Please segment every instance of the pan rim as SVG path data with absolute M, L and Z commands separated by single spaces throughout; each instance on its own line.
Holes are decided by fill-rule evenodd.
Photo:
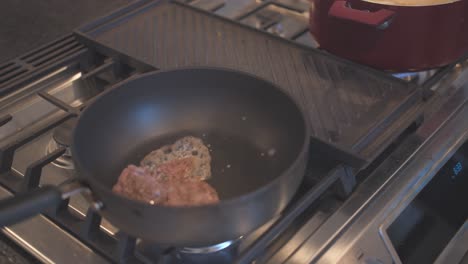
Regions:
M 77 127 L 73 130 L 71 150 L 73 160 L 75 163 L 78 174 L 78 178 L 82 180 L 90 189 L 93 194 L 96 186 L 106 194 L 136 206 L 141 206 L 149 208 L 156 208 L 164 210 L 182 211 L 192 210 L 209 209 L 227 206 L 247 200 L 253 196 L 266 191 L 269 187 L 277 183 L 282 178 L 300 165 L 301 158 L 308 155 L 308 150 L 310 146 L 310 128 L 309 119 L 302 105 L 287 91 L 283 89 L 278 85 L 264 78 L 245 71 L 225 67 L 211 66 L 185 66 L 181 67 L 173 67 L 161 70 L 157 69 L 146 73 L 136 75 L 110 87 L 105 91 L 93 98 L 91 102 L 80 114 L 77 120 Z M 275 178 L 267 183 L 256 189 L 241 195 L 221 200 L 217 203 L 197 206 L 170 206 L 154 205 L 136 200 L 130 199 L 114 193 L 109 187 L 90 177 L 91 173 L 85 169 L 77 155 L 75 147 L 76 137 L 76 132 L 82 118 L 88 113 L 90 108 L 107 94 L 125 86 L 127 83 L 149 76 L 185 70 L 214 70 L 233 73 L 247 76 L 251 78 L 257 79 L 268 84 L 273 89 L 282 94 L 292 102 L 300 114 L 305 128 L 303 142 L 301 149 L 296 155 L 293 162 Z M 301 180 L 304 176 L 304 175 L 301 176 Z

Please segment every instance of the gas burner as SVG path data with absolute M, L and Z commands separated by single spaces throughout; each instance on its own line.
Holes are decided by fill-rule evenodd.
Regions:
M 235 240 L 233 240 L 220 243 L 210 246 L 197 248 L 187 247 L 182 248 L 178 251 L 184 254 L 208 254 L 218 252 L 225 249 L 229 247 L 238 241 L 239 239 Z
M 229 241 L 206 247 L 198 248 L 187 248 L 187 247 L 174 250 L 175 259 L 174 263 L 191 263 L 196 264 L 201 263 L 205 264 L 209 263 L 224 264 L 232 263 L 236 255 L 238 255 L 238 247 L 240 239 Z
M 427 80 L 437 73 L 439 69 L 433 69 L 433 70 L 414 72 L 395 73 L 391 74 L 395 77 L 399 78 L 408 82 L 419 84 L 422 84 Z
M 74 165 L 73 161 L 70 147 L 72 139 L 72 132 L 76 124 L 76 119 L 72 119 L 63 123 L 54 129 L 53 133 L 52 138 L 47 146 L 46 153 L 47 155 L 58 149 L 62 147 L 66 148 L 66 152 L 51 163 L 57 167 L 70 170 L 74 170 Z
M 220 264 L 225 264 L 232 263 L 234 258 L 237 254 L 241 238 L 238 239 L 224 242 L 209 246 L 196 248 L 190 247 L 184 247 L 180 248 L 172 247 L 163 247 L 142 241 L 138 245 L 139 249 L 148 259 L 157 260 L 156 263 L 168 263 L 175 264 L 184 263 L 199 264 L 197 263 L 209 264 L 213 263 Z

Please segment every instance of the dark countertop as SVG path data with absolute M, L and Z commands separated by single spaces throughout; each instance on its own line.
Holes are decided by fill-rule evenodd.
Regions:
M 0 3 L 0 15 L 1 19 L 0 28 L 0 64 L 6 61 L 14 58 L 38 46 L 49 42 L 61 36 L 70 32 L 75 28 L 95 18 L 105 14 L 132 1 L 130 0 L 81 0 L 77 1 L 69 0 L 42 0 L 38 1 L 24 0 L 2 0 Z
M 0 64 L 12 59 L 35 48 L 70 32 L 75 28 L 95 18 L 106 14 L 130 2 L 132 0 L 81 0 L 77 1 L 69 0 L 2 0 L 0 3 L 0 15 L 1 19 L 0 28 Z M 19 247 L 0 232 L 0 263 L 10 263 L 21 264 L 38 263 L 38 261 Z

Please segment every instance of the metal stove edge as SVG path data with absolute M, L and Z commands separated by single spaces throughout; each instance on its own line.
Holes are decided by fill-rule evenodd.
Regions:
M 408 146 L 403 145 L 396 151 L 394 156 L 385 162 L 366 180 L 360 185 L 356 191 L 343 205 L 321 228 L 324 232 L 314 234 L 295 253 L 286 263 L 298 263 L 299 260 L 308 263 L 369 263 L 401 263 L 396 253 L 390 244 L 384 231 L 405 205 L 417 193 L 413 192 L 409 197 L 404 188 L 414 188 L 414 184 L 420 184 L 428 181 L 440 167 L 468 138 L 468 124 L 466 120 L 468 113 L 467 103 L 468 97 L 468 85 L 466 85 L 453 95 L 439 112 L 443 112 L 442 119 L 430 120 L 422 125 L 420 129 L 405 142 Z M 440 254 L 440 259 L 450 259 L 448 252 L 453 251 L 453 242 Z M 373 251 L 369 251 L 370 246 L 366 236 L 370 236 L 375 247 Z M 401 162 L 394 163 L 397 158 L 402 158 Z M 465 225 L 459 229 L 459 233 L 464 230 Z M 466 238 L 462 236 L 457 238 L 461 241 Z

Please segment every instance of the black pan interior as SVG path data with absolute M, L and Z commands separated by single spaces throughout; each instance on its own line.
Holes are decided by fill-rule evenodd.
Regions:
M 299 109 L 284 93 L 270 83 L 249 75 L 227 70 L 201 69 L 183 69 L 149 74 L 130 81 L 107 92 L 87 108 L 81 116 L 74 133 L 73 155 L 91 184 L 102 184 L 111 189 L 121 170 L 130 163 L 136 164 L 149 152 L 166 144 L 170 144 L 181 137 L 191 135 L 200 137 L 212 151 L 212 178 L 209 182 L 214 186 L 223 200 L 253 191 L 277 177 L 288 168 L 300 153 L 306 138 L 305 122 Z

